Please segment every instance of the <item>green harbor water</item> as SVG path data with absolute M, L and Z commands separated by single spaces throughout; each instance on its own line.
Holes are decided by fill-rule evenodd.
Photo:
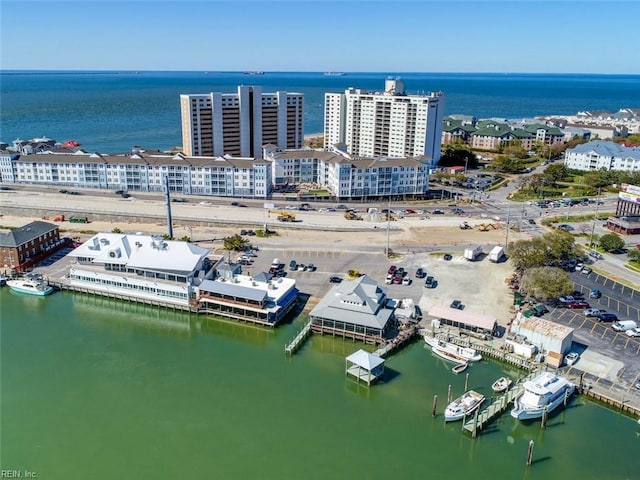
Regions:
M 368 389 L 345 377 L 345 357 L 363 345 L 329 337 L 312 336 L 294 358 L 286 358 L 283 347 L 303 325 L 300 319 L 273 330 L 61 291 L 43 299 L 0 289 L 1 308 L 1 468 L 36 472 L 39 479 L 115 479 L 225 478 L 312 479 L 394 478 L 589 479 L 640 479 L 640 426 L 632 419 L 580 397 L 574 398 L 567 409 L 550 418 L 544 431 L 537 422 L 522 424 L 505 413 L 475 439 L 461 432 L 461 421 L 444 425 L 443 416 L 449 383 L 455 397 L 463 393 L 465 374 L 455 375 L 418 340 L 388 359 L 385 381 Z M 469 368 L 469 387 L 491 396 L 491 383 L 505 372 L 515 379 L 522 373 L 485 360 Z M 528 443 L 535 440 L 532 466 L 525 467 Z M 433 397 L 438 394 L 438 417 L 431 417 Z

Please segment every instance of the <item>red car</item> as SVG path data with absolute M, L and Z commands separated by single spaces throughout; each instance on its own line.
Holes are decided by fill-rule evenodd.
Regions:
M 590 307 L 589 303 L 581 301 L 577 301 L 575 302 L 571 302 L 567 304 L 567 308 L 574 309 L 583 309 L 590 308 Z
M 388 274 L 392 275 L 396 272 L 397 268 L 395 265 L 391 265 L 388 270 Z

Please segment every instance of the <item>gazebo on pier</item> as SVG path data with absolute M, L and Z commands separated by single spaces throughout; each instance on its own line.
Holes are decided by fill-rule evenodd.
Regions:
M 364 381 L 369 385 L 384 375 L 384 359 L 376 355 L 368 353 L 364 350 L 360 349 L 346 358 L 346 374 L 354 376 L 358 381 Z

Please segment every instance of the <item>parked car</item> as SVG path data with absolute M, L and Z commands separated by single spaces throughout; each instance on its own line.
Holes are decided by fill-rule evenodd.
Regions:
M 435 209 L 431 212 L 434 214 L 444 214 L 445 212 L 443 210 L 439 209 Z
M 534 315 L 539 317 L 549 312 L 549 311 L 544 305 L 540 304 L 536 305 L 533 308 L 535 311 Z
M 630 337 L 640 337 L 640 327 L 636 327 L 626 331 L 625 334 Z
M 583 314 L 587 317 L 596 317 L 602 313 L 606 313 L 604 312 L 606 311 L 595 308 L 589 308 L 584 310 Z
M 397 268 L 395 265 L 391 265 L 388 270 L 388 274 L 394 275 L 393 274 L 396 272 Z
M 422 267 L 419 267 L 416 271 L 416 275 L 415 273 L 416 278 L 424 278 L 426 275 L 426 273 Z
M 294 271 L 297 269 L 297 262 L 295 260 L 291 260 L 289 266 L 289 270 Z
M 575 267 L 575 271 L 580 271 L 584 268 L 584 264 L 582 263 L 577 263 Z
M 581 274 L 586 275 L 590 275 L 588 274 L 592 273 L 592 269 L 590 267 L 586 267 L 586 266 L 581 270 Z
M 572 309 L 585 309 L 590 308 L 590 307 L 589 303 L 582 301 L 573 301 L 575 302 L 571 302 L 567 303 L 567 308 Z
M 579 354 L 576 352 L 569 352 L 565 357 L 565 362 L 568 366 L 572 366 L 573 365 L 577 362 L 579 358 Z
M 402 277 L 398 276 L 394 276 L 392 280 L 392 284 L 401 284 L 402 282 Z
M 305 265 L 305 271 L 315 272 L 314 271 L 316 270 L 316 266 L 312 263 Z
M 411 284 L 411 280 L 409 276 L 407 276 L 402 279 L 402 285 L 403 285 L 407 286 Z
M 618 319 L 617 315 L 611 313 L 603 312 L 605 313 L 600 313 L 597 317 L 598 321 L 601 322 L 614 322 L 618 320 Z
M 394 277 L 394 275 L 390 274 L 388 274 L 385 279 L 385 284 L 392 284 Z
M 576 297 L 575 299 L 572 295 L 566 295 L 558 298 L 559 301 L 566 304 L 569 303 L 576 301 Z
M 448 254 L 444 254 L 443 258 L 445 261 L 449 261 L 452 260 L 452 255 L 447 253 Z
M 459 300 L 453 300 L 451 304 L 450 303 L 450 308 L 458 309 L 461 310 L 463 309 L 463 305 L 461 301 Z
M 597 299 L 601 298 L 601 294 L 600 290 L 596 289 L 592 289 L 589 295 L 589 298 L 592 298 Z
M 534 225 L 536 224 L 535 220 L 530 218 L 529 220 L 528 218 L 528 222 L 530 225 Z
M 602 254 L 596 251 L 591 251 L 590 253 L 589 251 L 589 256 L 595 259 L 602 259 L 604 258 Z
M 330 277 L 329 278 L 329 282 L 332 283 L 338 283 L 342 282 L 343 279 L 340 277 L 336 276 L 332 276 Z
M 433 276 L 427 276 L 425 280 L 425 287 L 428 288 L 433 288 L 434 278 Z

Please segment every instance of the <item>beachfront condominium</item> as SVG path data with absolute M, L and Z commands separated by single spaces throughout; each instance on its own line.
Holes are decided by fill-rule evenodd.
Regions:
M 263 145 L 270 144 L 289 149 L 302 148 L 304 139 L 303 126 L 303 94 L 278 91 L 274 93 L 263 93 L 261 86 L 239 86 L 237 93 L 180 94 L 183 144 L 184 153 L 189 156 L 221 156 L 226 154 L 238 157 L 260 157 Z
M 349 153 L 353 155 L 372 157 L 380 156 L 401 157 L 428 156 L 434 165 L 439 161 L 444 107 L 444 93 L 436 92 L 426 95 L 406 95 L 402 79 L 386 79 L 384 92 L 372 92 L 351 88 L 342 93 L 325 93 L 324 146 L 327 149 L 337 144 L 345 144 Z

